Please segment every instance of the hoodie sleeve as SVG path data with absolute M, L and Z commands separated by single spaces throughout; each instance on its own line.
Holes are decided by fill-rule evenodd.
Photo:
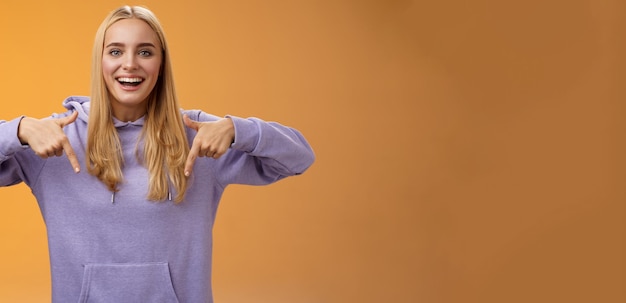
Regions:
M 29 182 L 26 171 L 33 169 L 37 169 L 36 167 L 41 165 L 42 161 L 35 159 L 31 160 L 24 158 L 24 161 L 20 161 L 21 155 L 27 157 L 28 146 L 21 144 L 18 137 L 18 128 L 23 116 L 9 121 L 0 120 L 0 186 L 8 186 L 17 184 L 23 181 Z
M 233 121 L 235 129 L 235 140 L 229 151 L 216 161 L 217 169 L 217 178 L 222 185 L 235 184 L 263 185 L 275 182 L 286 177 L 302 174 L 311 166 L 315 159 L 314 151 L 301 133 L 295 129 L 273 122 L 267 122 L 257 118 L 242 118 L 234 116 L 225 116 Z M 198 121 L 214 121 L 216 117 L 200 112 L 198 117 Z

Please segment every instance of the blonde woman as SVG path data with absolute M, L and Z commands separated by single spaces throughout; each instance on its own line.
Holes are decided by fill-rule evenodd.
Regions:
M 47 227 L 52 275 L 52 302 L 212 302 L 211 276 L 212 227 L 220 198 L 227 184 L 269 184 L 285 177 L 302 173 L 315 161 L 312 149 L 298 131 L 282 125 L 253 118 L 245 119 L 232 116 L 221 118 L 199 111 L 180 111 L 175 92 L 167 44 L 160 24 L 152 12 L 144 8 L 124 6 L 109 13 L 97 31 L 94 47 L 91 97 L 69 97 L 63 103 L 68 112 L 41 120 L 23 116 L 9 121 L 0 121 L 0 185 L 7 186 L 24 182 L 30 187 L 38 202 Z

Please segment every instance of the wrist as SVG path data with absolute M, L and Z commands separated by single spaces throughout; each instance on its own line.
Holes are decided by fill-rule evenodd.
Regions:
M 19 140 L 22 145 L 28 145 L 27 135 L 28 131 L 32 118 L 24 116 L 20 121 L 18 125 L 18 129 L 17 134 Z
M 234 142 L 235 140 L 235 129 L 233 120 L 229 117 L 228 116 L 224 118 L 223 117 L 222 121 L 226 128 L 227 128 L 227 132 L 231 138 L 231 143 L 230 141 L 231 146 Z

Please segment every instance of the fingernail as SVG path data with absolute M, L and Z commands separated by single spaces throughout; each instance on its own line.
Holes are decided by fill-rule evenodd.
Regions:
M 80 171 L 80 169 L 79 168 L 75 168 L 75 173 L 79 173 Z
M 184 174 L 187 178 L 190 174 L 189 171 L 185 171 Z

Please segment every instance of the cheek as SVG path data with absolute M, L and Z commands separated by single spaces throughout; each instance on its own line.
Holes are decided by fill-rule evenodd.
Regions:
M 160 71 L 161 65 L 160 67 L 160 62 L 159 62 L 155 64 L 148 64 L 143 67 L 144 71 L 149 77 L 148 85 L 150 90 L 154 89 L 158 81 L 160 75 Z
M 107 83 L 112 80 L 110 79 L 116 69 L 113 63 L 107 60 L 102 60 L 102 73 L 106 83 Z
M 160 62 L 156 63 L 150 64 L 146 66 L 145 71 L 149 74 L 154 78 L 158 78 L 160 71 L 161 65 L 160 67 Z

